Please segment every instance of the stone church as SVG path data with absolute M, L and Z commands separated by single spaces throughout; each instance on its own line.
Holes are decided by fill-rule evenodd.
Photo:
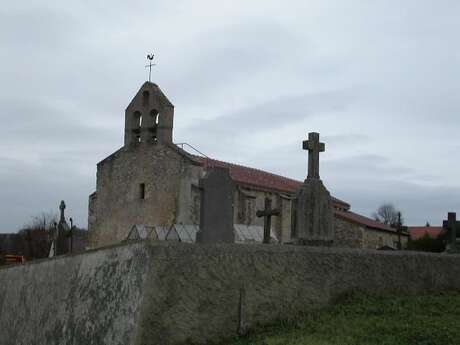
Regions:
M 302 182 L 260 170 L 189 153 L 173 143 L 174 106 L 155 83 L 145 82 L 127 107 L 125 113 L 124 146 L 97 164 L 97 178 L 96 191 L 89 196 L 89 213 L 88 226 L 90 247 L 98 247 L 117 243 L 126 239 L 133 225 L 140 224 L 151 226 L 169 226 L 175 224 L 199 224 L 200 206 L 200 198 L 199 180 L 210 167 L 227 167 L 237 187 L 234 196 L 234 224 L 263 225 L 263 219 L 256 217 L 256 211 L 264 208 L 264 202 L 267 197 L 272 200 L 272 206 L 280 209 L 280 215 L 273 218 L 272 229 L 279 243 L 289 243 L 291 238 L 294 198 Z M 334 246 L 365 248 L 397 247 L 398 239 L 404 244 L 409 236 L 405 233 L 398 235 L 394 229 L 368 218 L 352 212 L 348 203 L 333 197 L 334 216 Z

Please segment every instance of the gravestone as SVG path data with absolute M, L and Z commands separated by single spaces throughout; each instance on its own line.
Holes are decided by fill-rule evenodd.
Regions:
M 195 239 L 199 243 L 234 243 L 233 216 L 233 201 L 235 186 L 230 176 L 229 169 L 221 167 L 212 167 L 200 181 L 201 198 L 200 213 L 200 229 Z
M 448 219 L 443 221 L 443 228 L 448 231 L 447 232 L 447 239 L 446 250 L 444 250 L 448 253 L 459 253 L 460 249 L 457 243 L 457 235 L 460 231 L 460 221 L 456 221 L 456 213 L 454 212 L 448 212 Z
M 51 241 L 51 245 L 49 257 L 53 257 L 59 255 L 63 255 L 69 253 L 71 246 L 70 241 L 71 229 L 68 224 L 65 218 L 65 210 L 66 206 L 64 200 L 62 200 L 59 207 L 60 211 L 60 218 L 59 223 L 54 223 L 54 229 L 50 232 Z
M 319 133 L 313 133 L 308 134 L 308 140 L 303 141 L 303 149 L 309 151 L 308 160 L 308 173 L 307 178 L 296 196 L 295 227 L 293 234 L 294 239 L 298 244 L 328 246 L 332 244 L 333 240 L 333 228 L 334 224 L 332 199 L 330 194 L 321 181 L 319 173 L 319 153 L 325 151 L 325 145 L 319 141 Z
M 281 212 L 277 209 L 272 209 L 271 206 L 272 201 L 268 198 L 265 198 L 264 210 L 258 210 L 256 213 L 257 217 L 264 217 L 264 233 L 263 242 L 264 244 L 268 244 L 270 243 L 271 235 L 271 217 L 274 216 L 279 216 Z

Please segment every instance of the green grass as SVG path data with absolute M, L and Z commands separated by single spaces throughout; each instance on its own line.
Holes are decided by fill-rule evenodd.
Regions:
M 257 328 L 246 337 L 231 339 L 218 344 L 223 345 L 349 345 L 455 345 L 460 344 L 460 294 L 456 293 L 439 295 L 404 297 L 387 297 L 349 296 L 332 306 L 305 314 L 296 321 L 279 323 L 269 327 Z

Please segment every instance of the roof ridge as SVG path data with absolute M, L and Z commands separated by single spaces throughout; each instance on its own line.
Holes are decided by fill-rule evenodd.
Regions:
M 286 180 L 287 180 L 301 184 L 303 183 L 302 181 L 298 180 L 288 177 L 278 174 L 273 173 L 268 171 L 257 168 L 255 168 L 240 164 L 228 162 L 212 158 L 209 157 L 209 158 L 197 156 L 198 157 L 205 160 L 207 159 L 222 163 L 228 164 L 230 165 L 244 168 L 260 172 L 274 176 L 282 178 Z

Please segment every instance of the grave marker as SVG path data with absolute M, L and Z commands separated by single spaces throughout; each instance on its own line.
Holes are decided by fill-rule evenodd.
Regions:
M 277 209 L 273 209 L 271 208 L 271 204 L 272 202 L 270 198 L 265 198 L 265 201 L 264 210 L 258 210 L 256 213 L 257 217 L 264 217 L 264 235 L 263 242 L 264 244 L 268 244 L 270 243 L 271 235 L 271 217 L 274 216 L 279 216 L 281 212 Z
M 200 216 L 200 229 L 197 235 L 197 243 L 234 243 L 233 216 L 233 202 L 235 186 L 230 176 L 229 169 L 221 167 L 214 167 L 209 169 L 204 178 L 200 180 L 201 197 Z
M 297 243 L 305 245 L 331 245 L 333 240 L 333 230 L 334 222 L 332 200 L 329 192 L 324 186 L 320 178 L 319 171 L 319 153 L 325 152 L 325 145 L 319 141 L 319 133 L 308 133 L 308 140 L 303 141 L 303 149 L 309 151 L 308 162 L 308 173 L 307 178 L 296 196 L 295 227 L 293 233 Z

